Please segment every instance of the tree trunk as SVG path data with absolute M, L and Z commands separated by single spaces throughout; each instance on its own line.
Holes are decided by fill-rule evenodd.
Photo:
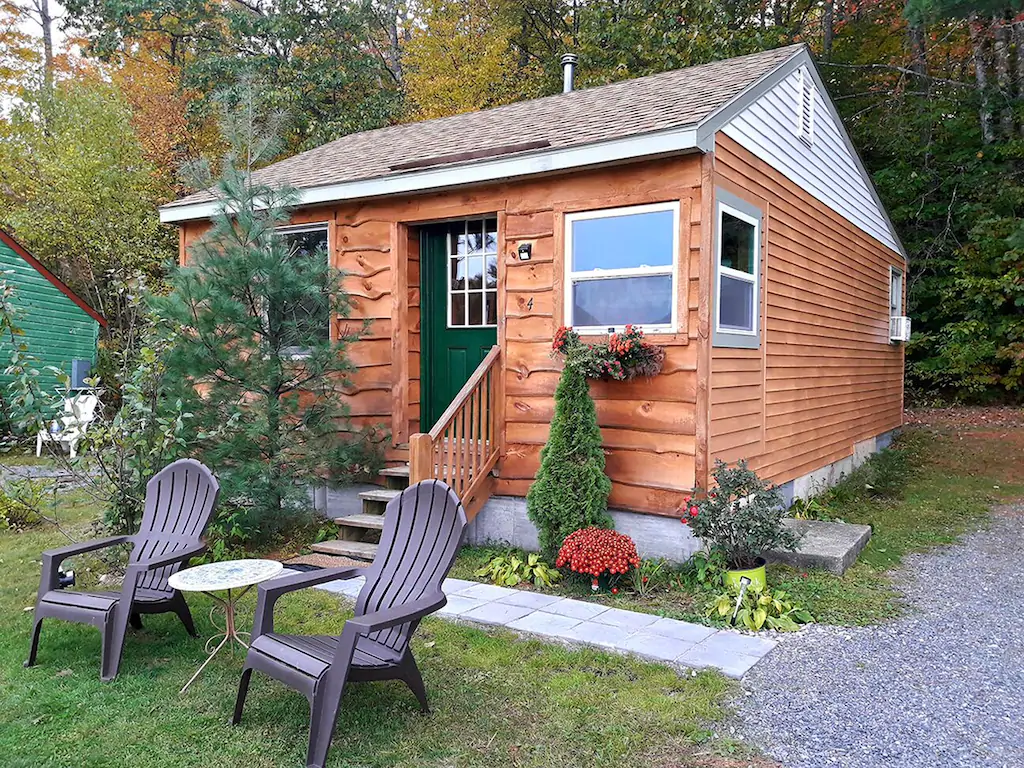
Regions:
M 1010 32 L 1009 27 L 1002 18 L 993 18 L 994 36 L 994 52 L 996 79 L 999 90 L 1000 118 L 1000 125 L 1003 137 L 1007 138 L 1013 135 L 1014 129 L 1014 120 L 1011 105 L 1013 98 L 1010 88 Z
M 52 31 L 53 19 L 49 7 L 49 0 L 36 0 L 36 6 L 42 31 L 43 47 L 43 63 L 44 85 L 48 92 L 52 86 L 54 73 Z
M 1018 100 L 1024 100 L 1024 21 L 1017 21 L 1012 26 L 1013 39 L 1016 55 L 1016 96 Z M 1024 121 L 1019 125 L 1019 131 L 1024 135 Z
M 401 86 L 403 79 L 402 50 L 398 24 L 398 9 L 394 3 L 387 3 L 386 10 L 388 14 L 386 29 L 388 37 L 389 50 L 386 57 L 387 65 L 397 84 Z
M 831 59 L 831 55 L 834 36 L 834 0 L 825 0 L 824 4 L 822 26 L 823 24 L 823 60 L 827 62 Z
M 919 23 L 913 23 L 908 25 L 908 33 L 911 57 L 910 68 L 913 72 L 922 78 L 927 78 L 927 53 L 925 39 L 925 29 L 923 24 Z
M 979 111 L 980 125 L 984 144 L 988 144 L 994 142 L 994 135 L 990 97 L 988 91 L 988 77 L 987 62 L 985 54 L 985 31 L 979 21 L 976 13 L 972 13 L 969 18 L 969 27 L 975 71 L 976 87 L 981 103 Z

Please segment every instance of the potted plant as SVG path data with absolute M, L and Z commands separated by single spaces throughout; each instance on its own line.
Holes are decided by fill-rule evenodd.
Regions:
M 781 497 L 776 488 L 762 480 L 742 461 L 731 467 L 718 459 L 712 474 L 716 488 L 685 499 L 680 521 L 689 527 L 710 551 L 721 553 L 726 562 L 725 585 L 738 587 L 742 577 L 746 576 L 763 591 L 766 586 L 764 553 L 777 549 L 793 550 L 799 542 L 798 535 L 783 526 L 785 511 Z

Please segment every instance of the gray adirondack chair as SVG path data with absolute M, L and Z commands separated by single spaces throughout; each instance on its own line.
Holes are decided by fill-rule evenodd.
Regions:
M 141 614 L 175 612 L 191 636 L 197 635 L 188 606 L 180 592 L 169 587 L 167 579 L 191 558 L 203 552 L 206 547 L 202 539 L 219 495 L 219 484 L 207 468 L 196 460 L 184 459 L 172 463 L 153 477 L 147 485 L 143 517 L 139 533 L 133 536 L 118 536 L 78 543 L 43 552 L 42 575 L 36 602 L 30 652 L 26 667 L 34 666 L 36 660 L 42 623 L 45 618 L 54 618 L 97 626 L 102 632 L 101 679 L 106 682 L 115 678 L 118 672 L 127 624 L 141 629 Z M 58 568 L 66 558 L 119 544 L 133 544 L 122 588 L 119 593 L 74 591 L 58 588 Z
M 431 480 L 414 484 L 388 503 L 380 545 L 373 563 L 365 568 L 336 568 L 285 576 L 259 586 L 253 639 L 244 664 L 232 723 L 240 722 L 252 672 L 256 669 L 303 693 L 310 702 L 311 714 L 307 761 L 309 767 L 323 768 L 330 745 L 343 691 L 347 682 L 400 679 L 409 686 L 425 712 L 429 711 L 425 687 L 408 642 L 423 617 L 440 609 L 447 601 L 440 587 L 453 563 L 467 519 L 457 495 L 443 482 Z M 285 635 L 274 632 L 273 615 L 275 602 L 286 593 L 339 579 L 351 578 L 363 574 L 367 579 L 356 601 L 355 617 L 346 621 L 340 636 Z

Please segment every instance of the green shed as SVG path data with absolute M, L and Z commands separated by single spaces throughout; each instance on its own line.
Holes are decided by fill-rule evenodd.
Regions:
M 93 309 L 7 233 L 0 229 L 0 278 L 15 287 L 14 303 L 18 314 L 15 322 L 24 332 L 22 339 L 28 346 L 29 351 L 39 362 L 40 367 L 57 366 L 72 377 L 73 360 L 86 361 L 91 368 L 96 362 L 99 327 L 107 322 Z M 10 339 L 0 339 L 0 390 L 4 389 L 11 379 L 2 372 L 10 355 Z

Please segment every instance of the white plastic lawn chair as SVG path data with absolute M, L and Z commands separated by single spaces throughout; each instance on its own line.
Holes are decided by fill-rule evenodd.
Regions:
M 71 459 L 76 457 L 78 444 L 84 436 L 89 425 L 95 418 L 99 403 L 98 397 L 94 394 L 82 394 L 64 399 L 64 413 L 56 420 L 52 422 L 49 431 L 41 430 L 37 436 L 37 457 L 41 456 L 44 442 L 55 442 L 63 446 L 68 446 Z

